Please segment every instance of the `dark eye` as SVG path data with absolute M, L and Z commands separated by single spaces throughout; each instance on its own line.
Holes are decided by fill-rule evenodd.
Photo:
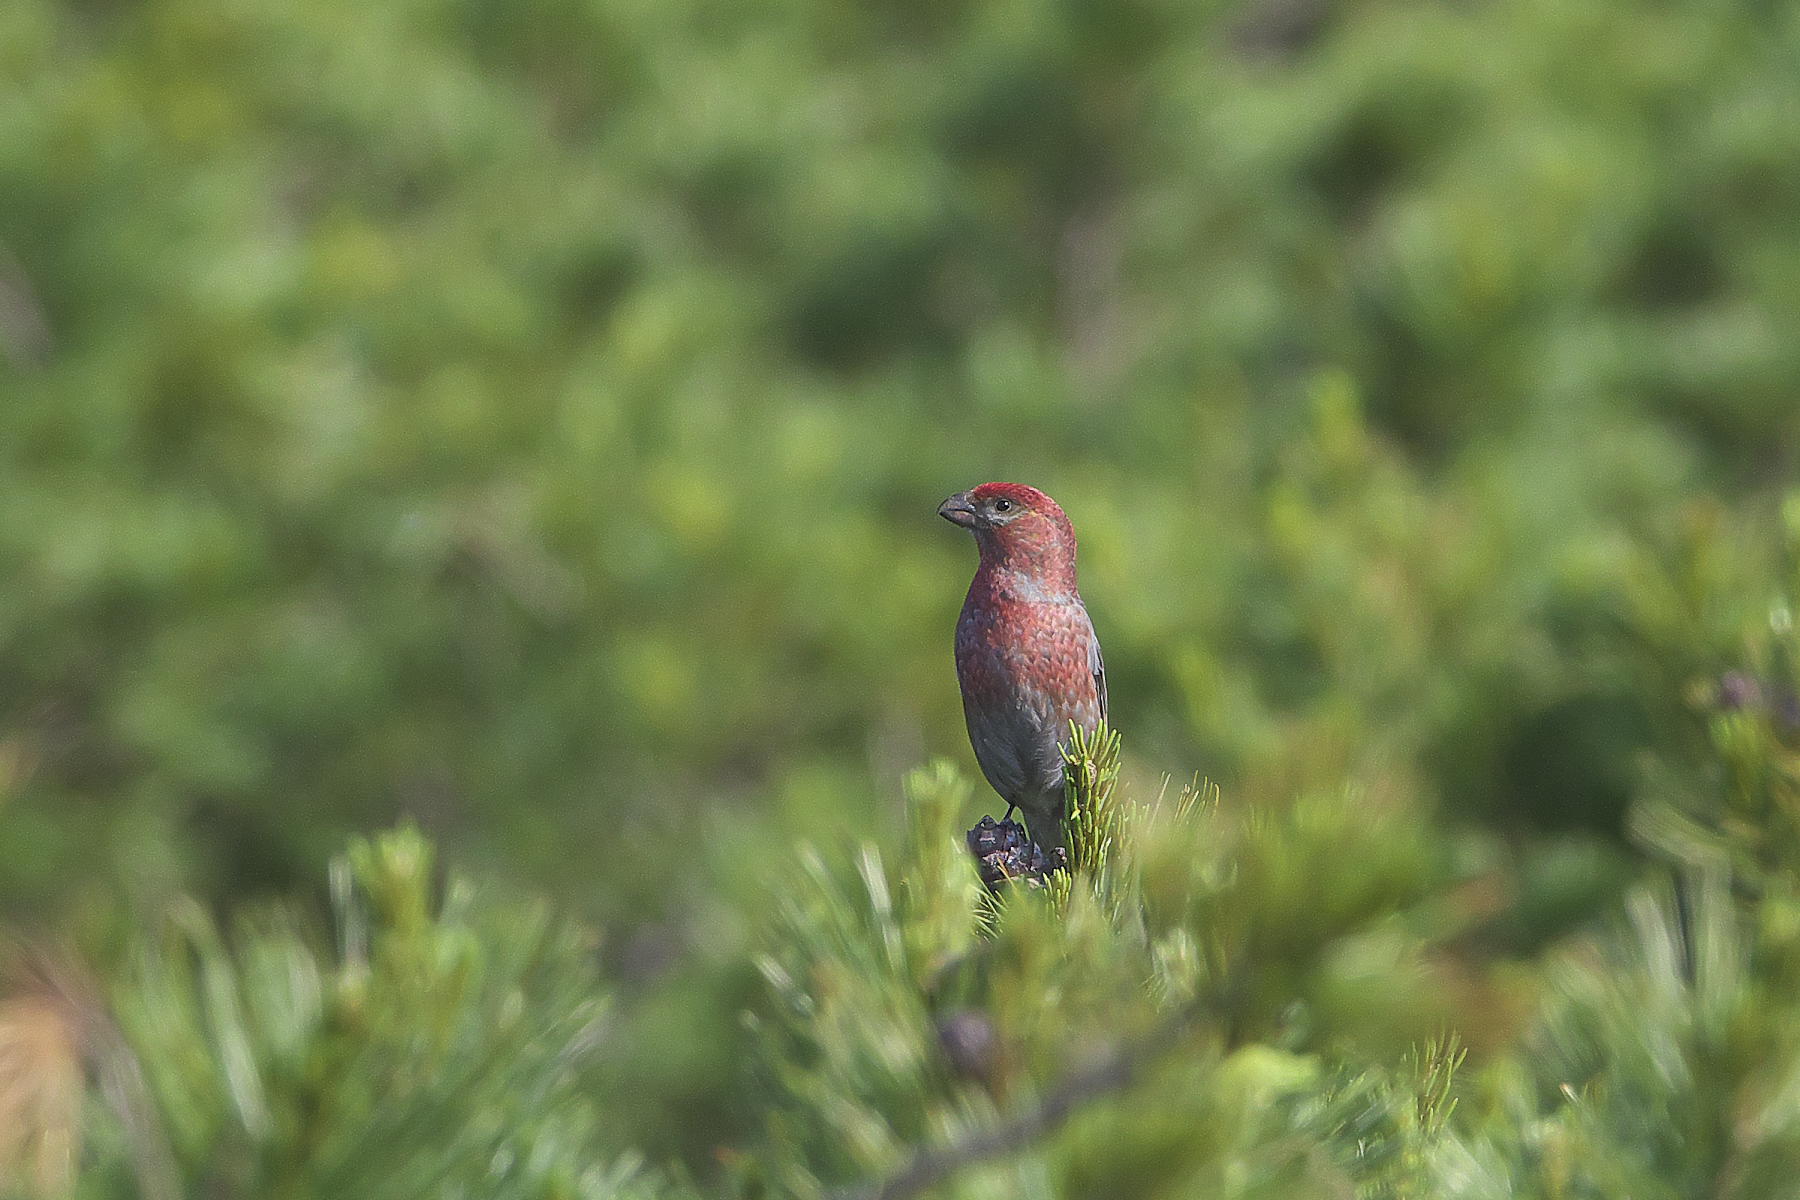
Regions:
M 1013 506 L 1011 501 L 1005 498 L 999 498 L 994 501 L 993 510 L 997 513 L 1004 513 L 1010 511 Z

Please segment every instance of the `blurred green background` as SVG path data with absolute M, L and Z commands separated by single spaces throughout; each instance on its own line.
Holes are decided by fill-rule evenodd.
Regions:
M 1133 790 L 1202 772 L 1247 807 L 1349 780 L 1399 798 L 1451 856 L 1514 863 L 1522 897 L 1495 933 L 1502 954 L 1525 954 L 1606 905 L 1640 854 L 1624 831 L 1651 746 L 1692 763 L 1707 740 L 1694 705 L 1770 602 L 1779 507 L 1800 450 L 1800 10 L 1793 5 L 1542 0 L 1475 6 L 1372 0 L 885 0 L 857 5 L 749 0 L 11 0 L 0 7 L 0 911 L 12 926 L 106 941 L 181 893 L 222 909 L 275 896 L 322 904 L 326 861 L 352 835 L 411 817 L 455 862 L 556 900 L 600 931 L 603 970 L 642 1004 L 637 1095 L 712 1098 L 742 979 L 696 965 L 730 956 L 793 839 L 898 838 L 906 772 L 940 754 L 969 768 L 949 643 L 974 550 L 933 514 L 942 495 L 989 478 L 1035 483 L 1072 513 Z M 641 1139 L 703 1161 L 700 1135 L 654 1125 Z

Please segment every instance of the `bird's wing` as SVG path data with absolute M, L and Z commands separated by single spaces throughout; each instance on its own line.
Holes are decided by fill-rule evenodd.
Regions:
M 1093 630 L 1091 618 L 1087 618 L 1089 641 L 1089 665 L 1097 696 L 1100 717 L 1103 721 L 1107 718 L 1108 698 L 1104 661 L 1098 637 Z M 1084 606 L 1082 616 L 1087 617 Z

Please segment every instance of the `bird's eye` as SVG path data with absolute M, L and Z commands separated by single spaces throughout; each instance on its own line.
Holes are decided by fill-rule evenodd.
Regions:
M 1003 513 L 1009 511 L 1012 507 L 1012 502 L 1005 498 L 1000 498 L 995 500 L 993 507 L 994 511 L 998 513 Z

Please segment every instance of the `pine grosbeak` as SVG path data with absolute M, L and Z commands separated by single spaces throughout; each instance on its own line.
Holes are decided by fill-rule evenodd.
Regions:
M 956 628 L 955 657 L 970 740 L 985 777 L 1009 806 L 1022 810 L 1034 841 L 1047 849 L 1062 845 L 1064 782 L 1060 745 L 1067 743 L 1071 723 L 1090 731 L 1106 716 L 1106 685 L 1100 646 L 1076 586 L 1076 534 L 1061 507 L 1045 493 L 1019 484 L 995 482 L 950 497 L 939 507 L 940 516 L 973 532 L 981 557 Z

